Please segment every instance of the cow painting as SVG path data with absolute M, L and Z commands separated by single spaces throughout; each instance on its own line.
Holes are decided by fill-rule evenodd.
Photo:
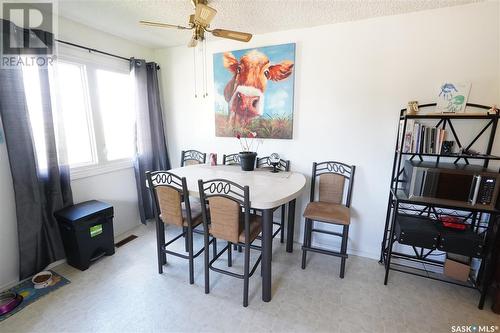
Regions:
M 293 87 L 295 44 L 282 45 L 253 49 L 219 53 L 214 55 L 214 75 L 216 94 L 215 100 L 216 114 L 216 135 L 221 136 L 232 136 L 243 129 L 247 129 L 256 132 L 259 138 L 291 138 L 292 133 L 293 101 Z

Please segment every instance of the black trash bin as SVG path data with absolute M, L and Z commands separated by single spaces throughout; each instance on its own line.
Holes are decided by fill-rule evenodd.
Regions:
M 83 271 L 89 268 L 91 262 L 105 255 L 113 255 L 115 251 L 114 246 L 113 223 L 113 206 L 103 202 L 95 200 L 91 200 L 70 206 L 56 212 L 55 216 L 58 222 L 66 254 L 68 264 Z

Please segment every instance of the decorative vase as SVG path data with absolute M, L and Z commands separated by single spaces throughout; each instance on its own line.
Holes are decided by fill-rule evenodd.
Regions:
M 239 153 L 240 162 L 241 168 L 244 171 L 253 171 L 255 166 L 255 161 L 258 153 L 254 152 L 245 151 Z

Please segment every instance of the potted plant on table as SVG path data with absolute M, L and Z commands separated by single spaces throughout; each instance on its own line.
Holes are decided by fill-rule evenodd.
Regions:
M 257 156 L 256 152 L 252 150 L 254 146 L 254 142 L 256 139 L 258 133 L 250 131 L 246 131 L 242 133 L 239 132 L 235 134 L 241 146 L 242 150 L 239 154 L 240 161 L 240 165 L 243 171 L 253 171 L 255 166 L 255 161 Z M 255 150 L 257 150 L 260 143 L 261 142 L 257 142 Z

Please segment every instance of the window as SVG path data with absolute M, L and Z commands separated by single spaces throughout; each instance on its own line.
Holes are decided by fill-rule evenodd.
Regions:
M 131 87 L 129 75 L 105 70 L 97 70 L 97 78 L 99 103 L 104 131 L 105 150 L 104 152 L 108 161 L 130 158 L 134 155 L 134 135 L 135 131 L 134 126 L 135 122 L 135 118 L 133 106 L 129 98 L 124 98 L 124 96 L 131 96 Z
M 57 118 L 58 148 L 67 158 L 74 178 L 76 178 L 114 169 L 133 166 L 131 162 L 135 151 L 135 118 L 131 79 L 128 68 L 128 63 L 122 61 L 118 63 L 93 55 L 78 57 L 61 55 L 51 74 L 51 87 L 53 102 L 54 117 Z M 36 93 L 27 90 L 28 102 L 32 99 L 33 111 L 38 104 Z M 27 70 L 25 75 L 33 75 Z M 25 82 L 35 82 L 35 80 L 25 80 Z M 36 127 L 33 131 L 36 137 Z M 32 108 L 30 104 L 30 115 Z
M 60 126 L 59 130 L 63 139 L 68 162 L 71 167 L 75 167 L 95 164 L 97 160 L 95 156 L 95 148 L 93 144 L 93 124 L 88 97 L 87 84 L 84 65 L 63 62 L 59 62 L 56 70 L 55 89 L 53 90 L 57 95 L 57 106 Z

